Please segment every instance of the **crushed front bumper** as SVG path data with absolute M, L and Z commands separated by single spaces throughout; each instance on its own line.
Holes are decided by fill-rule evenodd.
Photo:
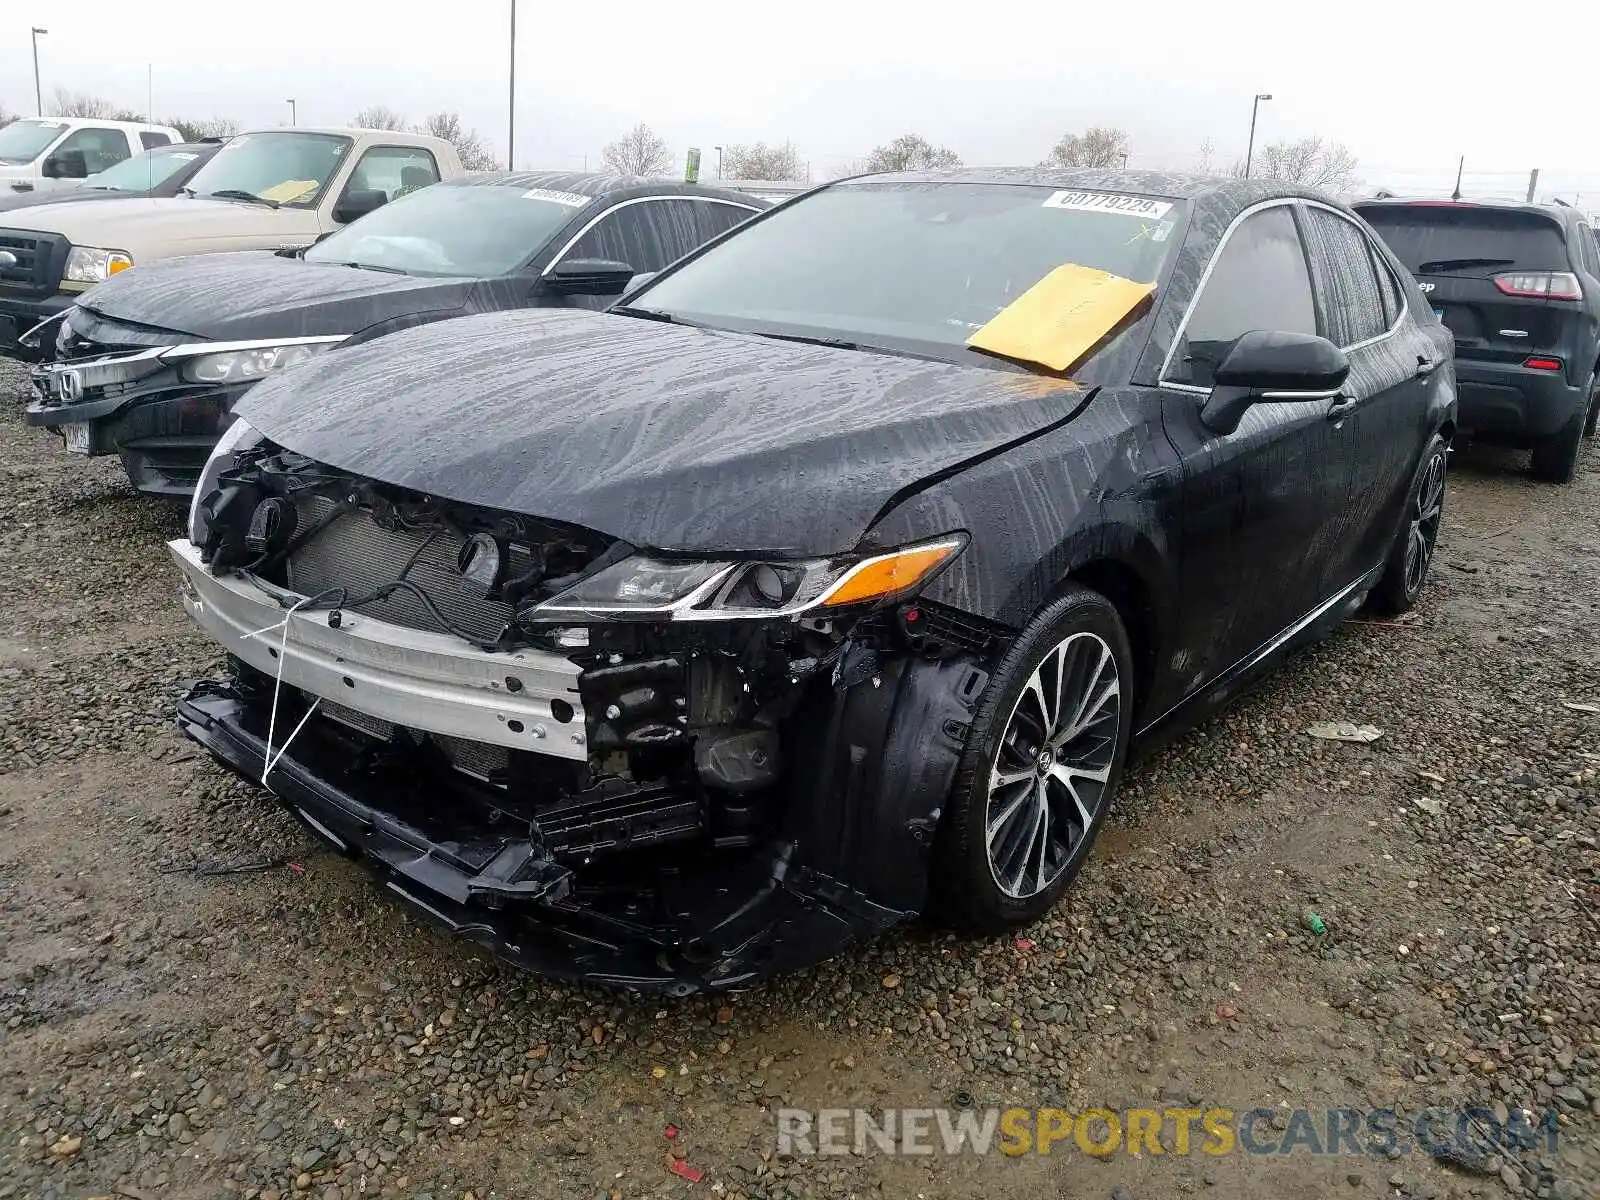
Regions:
M 364 861 L 387 889 L 439 923 L 524 968 L 563 978 L 677 995 L 742 986 L 763 976 L 805 967 L 918 914 L 925 904 L 931 847 L 984 675 L 969 663 L 895 657 L 853 684 L 823 682 L 787 724 L 789 773 L 759 836 L 734 846 L 712 838 L 656 844 L 657 816 L 694 803 L 660 785 L 635 785 L 621 851 L 608 856 L 574 850 L 568 822 L 595 821 L 590 805 L 617 807 L 616 794 L 593 801 L 546 784 L 551 757 L 581 771 L 589 757 L 578 667 L 558 655 L 532 650 L 500 653 L 346 612 L 333 624 L 327 611 L 286 613 L 297 597 L 240 577 L 212 578 L 192 545 L 178 540 L 169 547 L 185 578 L 185 607 L 247 668 L 234 682 L 198 681 L 179 704 L 179 727 L 224 765 L 271 790 L 296 817 L 341 852 Z M 345 706 L 398 727 L 397 743 L 425 745 L 434 734 L 510 748 L 522 769 L 508 787 L 462 775 L 415 771 L 416 750 L 393 756 L 353 732 Z M 283 701 L 274 718 L 274 681 L 281 667 Z

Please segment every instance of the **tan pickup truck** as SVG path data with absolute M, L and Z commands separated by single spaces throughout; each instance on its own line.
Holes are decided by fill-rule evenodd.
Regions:
M 299 127 L 249 131 L 232 138 L 189 182 L 182 195 L 24 208 L 0 215 L 0 356 L 29 359 L 48 356 L 54 341 L 53 325 L 38 326 L 68 310 L 81 292 L 117 273 L 159 259 L 230 250 L 298 248 L 412 190 L 465 174 L 454 147 L 445 140 L 421 134 L 383 130 Z

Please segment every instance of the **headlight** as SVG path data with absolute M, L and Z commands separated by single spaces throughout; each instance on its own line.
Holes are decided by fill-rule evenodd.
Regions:
M 168 353 L 167 357 L 181 359 L 181 373 L 189 381 L 215 383 L 252 382 L 271 373 L 299 363 L 327 350 L 338 343 L 342 338 L 300 340 L 279 344 L 259 344 L 201 353 L 202 347 L 182 347 Z
M 536 607 L 528 616 L 531 620 L 568 622 L 583 617 L 617 620 L 717 620 L 792 616 L 811 611 L 883 603 L 906 596 L 926 583 L 964 549 L 968 536 L 958 532 L 931 542 L 920 543 L 865 557 L 744 562 L 660 559 L 638 554 L 619 561 Z
M 197 482 L 191 503 L 188 526 L 190 540 L 197 546 L 203 546 L 209 530 L 209 513 L 205 505 L 206 500 L 217 487 L 220 475 L 231 466 L 235 457 L 240 451 L 251 448 L 262 440 L 262 435 L 244 420 L 235 418 L 223 433 L 206 462 Z
M 64 282 L 86 284 L 102 282 L 134 265 L 132 257 L 125 251 L 81 246 L 74 246 L 69 250 L 63 276 Z

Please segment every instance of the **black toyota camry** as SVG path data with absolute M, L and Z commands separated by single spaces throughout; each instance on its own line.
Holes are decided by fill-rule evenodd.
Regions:
M 66 314 L 54 340 L 59 360 L 32 370 L 35 395 L 25 412 L 26 422 L 58 432 L 72 453 L 119 456 L 135 486 L 148 494 L 186 498 L 239 397 L 261 378 L 294 362 L 420 324 L 468 314 L 524 307 L 602 308 L 612 303 L 637 274 L 650 274 L 771 205 L 738 192 L 630 176 L 543 172 L 508 174 L 501 171 L 426 186 L 397 199 L 301 251 L 210 254 L 161 261 L 119 274 L 92 289 Z
M 1357 216 L 1321 195 L 1279 185 L 1125 172 L 1024 170 L 887 175 L 833 183 L 769 211 L 636 289 L 609 313 L 524 310 L 418 327 L 291 368 L 251 390 L 199 483 L 188 538 L 171 542 L 189 613 L 229 651 L 232 675 L 195 684 L 180 706 L 181 727 L 224 763 L 265 785 L 326 840 L 372 865 L 395 894 L 514 961 L 558 975 L 675 992 L 723 988 L 809 962 L 920 913 L 980 932 L 1013 930 L 1045 914 L 1081 866 L 1107 813 L 1131 743 L 1154 743 L 1365 602 L 1393 613 L 1419 597 L 1439 526 L 1455 404 L 1450 339 L 1404 270 Z

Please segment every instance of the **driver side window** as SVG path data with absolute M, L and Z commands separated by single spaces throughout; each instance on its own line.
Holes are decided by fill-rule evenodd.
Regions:
M 130 157 L 130 151 L 126 135 L 119 129 L 84 127 L 77 130 L 61 143 L 55 153 L 81 151 L 84 156 L 86 170 L 89 176 L 104 170 Z
M 1289 204 L 1281 204 L 1259 211 L 1239 224 L 1215 257 L 1209 274 L 1172 356 L 1164 381 L 1211 388 L 1214 370 L 1232 342 L 1243 333 L 1256 330 L 1318 334 L 1316 311 L 1306 259 Z

